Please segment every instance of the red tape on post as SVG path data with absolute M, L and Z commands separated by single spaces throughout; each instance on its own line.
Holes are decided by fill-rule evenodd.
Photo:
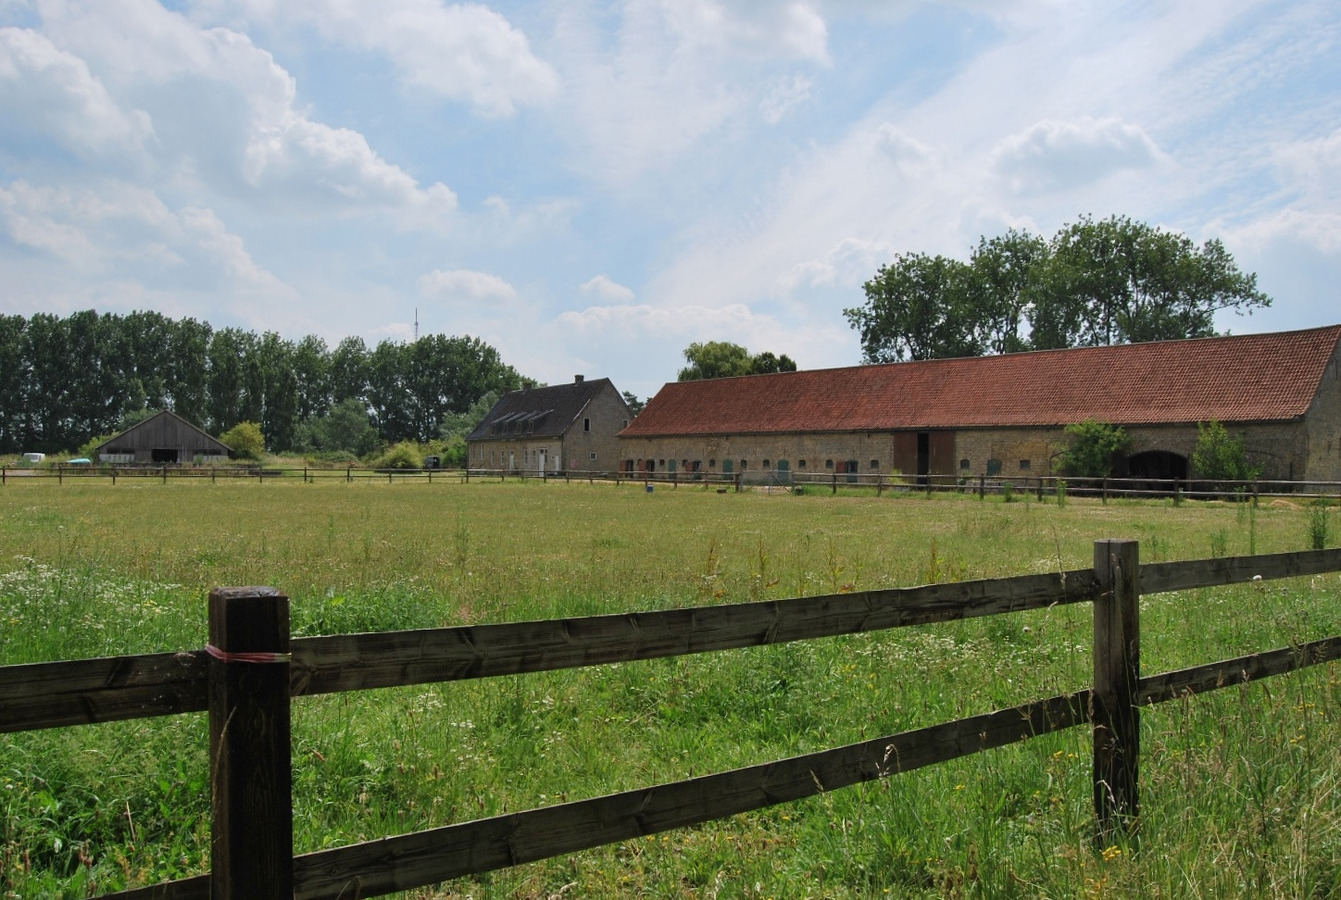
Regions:
M 274 663 L 291 663 L 291 653 L 257 652 L 242 652 L 232 653 L 224 651 L 211 644 L 207 644 L 204 649 L 210 656 L 225 663 L 269 664 Z

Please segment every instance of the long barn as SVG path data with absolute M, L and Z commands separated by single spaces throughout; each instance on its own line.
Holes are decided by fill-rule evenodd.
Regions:
M 184 464 L 196 462 L 216 462 L 228 459 L 229 448 L 212 436 L 171 411 L 163 411 L 116 435 L 94 449 L 94 457 L 97 462 L 121 464 Z
M 1218 421 L 1244 442 L 1250 462 L 1263 468 L 1263 478 L 1341 482 L 1341 325 L 1310 330 L 827 369 L 666 384 L 620 436 L 622 468 L 632 472 L 840 472 L 972 477 L 1050 475 L 1065 438 L 1064 427 L 1090 419 L 1122 426 L 1134 440 L 1120 472 L 1135 477 L 1197 477 L 1190 462 L 1201 422 Z

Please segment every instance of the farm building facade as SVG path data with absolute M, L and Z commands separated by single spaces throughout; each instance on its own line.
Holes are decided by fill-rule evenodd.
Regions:
M 863 366 L 666 384 L 620 437 L 623 470 L 634 472 L 660 472 L 885 473 L 958 477 L 1051 475 L 1068 425 L 1091 420 L 1122 426 L 1133 440 L 1118 474 L 1149 478 L 1196 477 L 1190 462 L 1201 422 L 1218 421 L 1244 442 L 1250 464 L 1261 467 L 1265 479 L 1341 481 L 1341 325 L 1310 330 Z
M 573 382 L 562 385 L 519 390 L 505 394 L 467 438 L 468 466 L 472 468 L 541 473 L 582 470 L 614 470 L 618 465 L 619 446 L 617 435 L 633 418 L 626 402 L 608 378 L 589 381 L 578 375 Z
M 183 464 L 199 462 L 220 462 L 228 459 L 229 447 L 171 411 L 163 411 L 110 438 L 93 450 L 95 461 L 116 464 Z

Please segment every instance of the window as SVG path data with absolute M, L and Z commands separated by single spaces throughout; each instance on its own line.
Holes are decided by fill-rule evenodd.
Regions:
M 825 464 L 825 468 L 831 470 L 834 468 L 834 461 L 831 459 L 826 459 Z
M 1021 459 L 1019 462 L 1019 467 L 1021 471 L 1027 471 L 1031 469 L 1031 459 Z
M 590 432 L 591 428 L 591 422 L 590 418 L 584 418 L 583 423 L 583 428 L 584 432 Z
M 597 453 L 593 451 L 592 453 L 591 451 L 589 458 L 593 461 L 597 460 Z
M 971 468 L 970 460 L 967 458 L 962 458 L 959 462 L 959 469 L 966 471 Z
M 740 469 L 743 471 L 747 469 L 748 465 L 748 461 L 745 459 L 740 459 Z
M 766 457 L 762 462 L 762 467 L 767 470 L 770 466 L 770 462 Z
M 986 473 L 989 477 L 998 475 L 1001 473 L 1003 466 L 1002 460 L 993 458 L 989 458 L 987 465 L 987 469 Z
M 879 470 L 879 459 L 871 459 L 869 463 L 869 468 L 872 470 Z
M 797 465 L 799 469 L 805 469 L 807 465 L 805 458 L 798 461 Z
M 715 469 L 716 465 L 716 459 L 710 459 L 708 463 L 710 469 Z

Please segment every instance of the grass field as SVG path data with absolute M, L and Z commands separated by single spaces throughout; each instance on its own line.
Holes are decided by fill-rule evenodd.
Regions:
M 295 635 L 380 630 L 687 606 L 1087 567 L 1096 538 L 1138 538 L 1143 562 L 1309 548 L 1310 511 L 1288 504 L 1142 503 L 953 497 L 824 495 L 552 484 L 52 483 L 14 479 L 0 493 L 0 664 L 201 647 L 205 639 L 204 595 L 214 585 L 270 584 L 291 595 Z M 762 812 L 444 885 L 419 897 L 1147 897 L 1330 896 L 1341 892 L 1341 690 L 1334 665 L 1152 709 L 1143 714 L 1141 847 L 1092 847 L 1088 731 L 1078 730 Z M 303 851 L 732 768 L 913 728 L 1087 686 L 1090 676 L 1088 605 L 970 622 L 544 675 L 303 699 L 294 704 L 296 847 Z M 76 896 L 200 872 L 209 864 L 205 717 L 192 715 L 0 737 L 0 887 L 8 897 Z M 1341 574 L 1148 598 L 1142 603 L 1142 667 L 1148 674 L 1341 632 Z

